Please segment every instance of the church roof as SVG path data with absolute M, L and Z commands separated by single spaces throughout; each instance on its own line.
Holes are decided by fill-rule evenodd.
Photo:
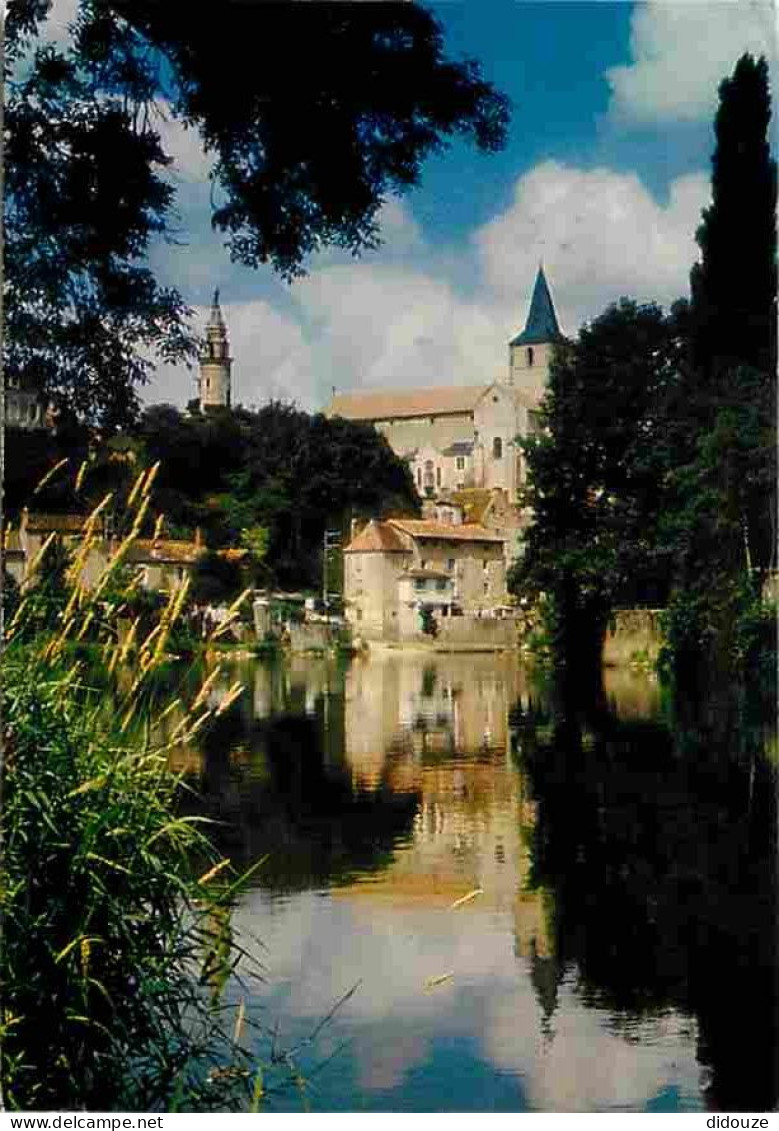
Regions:
M 550 292 L 542 266 L 539 266 L 525 329 L 510 342 L 510 346 L 529 345 L 560 341 L 562 337 Z
M 475 386 L 451 386 L 411 390 L 377 391 L 336 394 L 325 412 L 329 416 L 339 416 L 353 420 L 373 421 L 472 412 L 481 396 L 489 386 L 479 385 Z
M 207 324 L 208 327 L 225 328 L 225 324 L 220 305 L 219 298 L 220 292 L 218 286 L 215 290 L 211 306 L 209 320 Z

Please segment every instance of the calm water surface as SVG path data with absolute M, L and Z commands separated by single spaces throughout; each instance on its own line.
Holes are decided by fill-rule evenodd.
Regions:
M 223 849 L 240 865 L 268 856 L 234 913 L 234 931 L 264 965 L 265 982 L 252 984 L 249 1003 L 286 1048 L 305 1042 L 348 990 L 355 990 L 300 1052 L 309 1106 L 321 1111 L 602 1111 L 767 1110 L 777 1106 L 776 776 L 759 724 L 734 736 L 718 713 L 672 720 L 655 681 L 627 672 L 606 673 L 606 702 L 584 722 L 560 721 L 512 658 L 412 653 L 376 655 L 344 665 L 309 659 L 238 667 L 244 697 L 196 749 L 180 750 L 177 762 L 197 779 L 208 811 L 222 819 Z

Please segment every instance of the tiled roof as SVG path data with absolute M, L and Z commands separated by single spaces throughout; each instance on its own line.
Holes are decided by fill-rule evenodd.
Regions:
M 344 548 L 344 553 L 374 552 L 407 553 L 407 548 L 397 534 L 389 524 L 372 521 Z
M 477 524 L 459 525 L 445 524 L 427 520 L 405 519 L 391 519 L 390 525 L 414 538 L 431 539 L 442 541 L 479 542 L 499 543 L 503 541 L 503 537 Z
M 137 563 L 157 563 L 194 564 L 196 560 L 206 552 L 206 547 L 198 543 L 181 540 L 159 539 L 139 539 L 133 542 L 128 554 L 130 560 Z
M 510 345 L 529 345 L 561 341 L 562 337 L 548 285 L 544 274 L 543 267 L 539 266 L 525 329 L 511 341 Z
M 25 520 L 25 529 L 31 533 L 48 533 L 52 532 L 78 534 L 83 532 L 88 516 L 75 514 L 62 514 L 28 513 Z
M 471 412 L 488 385 L 472 386 L 453 386 L 410 390 L 380 391 L 337 394 L 332 400 L 326 411 L 328 416 L 340 416 L 348 419 L 370 421 L 420 417 Z

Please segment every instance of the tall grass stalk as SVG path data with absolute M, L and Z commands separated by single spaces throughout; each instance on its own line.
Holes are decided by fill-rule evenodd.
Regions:
M 9 625 L 2 663 L 2 714 L 6 748 L 4 807 L 0 819 L 4 853 L 0 875 L 0 910 L 5 924 L 0 966 L 4 997 L 0 1014 L 0 1077 L 7 1107 L 15 1109 L 160 1110 L 226 1110 L 256 1107 L 274 1090 L 299 1077 L 290 1056 L 279 1053 L 260 1069 L 246 1043 L 255 1023 L 224 1000 L 224 985 L 248 959 L 233 939 L 229 918 L 238 887 L 227 861 L 219 860 L 196 818 L 179 815 L 176 801 L 181 782 L 167 769 L 170 745 L 190 741 L 212 716 L 206 705 L 208 689 L 176 705 L 181 721 L 166 740 L 155 702 L 154 677 L 166 658 L 166 645 L 186 597 L 185 584 L 174 590 L 156 626 L 140 640 L 117 631 L 133 587 L 123 584 L 119 567 L 131 543 L 125 538 L 96 585 L 87 590 L 79 574 L 98 535 L 93 515 L 58 600 L 41 608 L 43 585 L 29 584 Z M 149 504 L 151 473 L 138 485 L 129 529 L 137 535 Z M 100 658 L 99 680 L 80 658 L 85 644 Z

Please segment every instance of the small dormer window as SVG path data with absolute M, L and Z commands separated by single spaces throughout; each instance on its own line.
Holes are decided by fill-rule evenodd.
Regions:
M 532 369 L 534 362 L 534 351 L 532 347 L 528 347 L 526 352 L 527 360 L 527 366 Z

